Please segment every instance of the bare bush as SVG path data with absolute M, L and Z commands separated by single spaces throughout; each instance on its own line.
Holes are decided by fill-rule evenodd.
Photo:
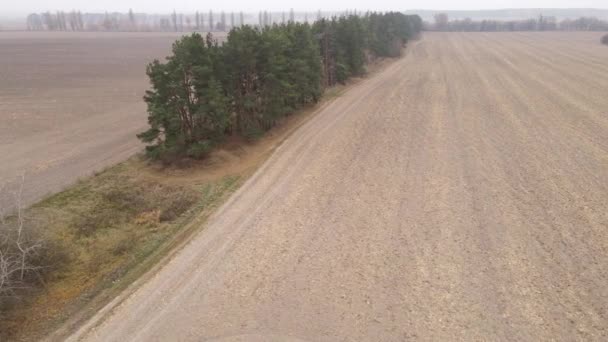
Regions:
M 38 278 L 41 266 L 36 264 L 40 261 L 40 254 L 43 249 L 43 240 L 38 238 L 33 226 L 29 225 L 26 219 L 22 198 L 24 181 L 23 175 L 17 190 L 11 193 L 14 199 L 14 206 L 10 210 L 0 207 L 0 308 L 1 310 L 4 302 L 10 298 L 16 298 L 20 289 L 26 288 L 28 283 L 34 279 Z M 4 191 L 0 187 L 0 193 Z

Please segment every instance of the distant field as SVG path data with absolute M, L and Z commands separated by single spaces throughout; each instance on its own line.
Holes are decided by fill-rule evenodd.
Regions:
M 126 158 L 142 147 L 134 136 L 146 126 L 145 106 L 141 98 L 148 86 L 145 65 L 155 58 L 164 58 L 170 51 L 172 43 L 183 33 L 59 33 L 37 32 L 0 32 L 0 156 L 0 185 L 14 182 L 22 173 L 26 173 L 25 201 L 30 203 L 50 192 L 54 192 L 72 183 L 77 179 Z M 4 203 L 0 197 L 0 205 Z

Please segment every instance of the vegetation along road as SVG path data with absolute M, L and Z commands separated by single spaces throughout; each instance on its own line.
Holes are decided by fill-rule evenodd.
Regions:
M 605 340 L 608 336 L 608 70 L 608 49 L 599 43 L 600 34 L 582 33 L 436 33 L 412 44 L 406 56 L 336 100 L 289 138 L 265 165 L 216 214 L 207 227 L 159 271 L 123 300 L 118 300 L 72 336 L 73 340 L 122 341 L 213 340 L 228 341 L 311 340 L 402 341 L 409 338 L 425 340 Z

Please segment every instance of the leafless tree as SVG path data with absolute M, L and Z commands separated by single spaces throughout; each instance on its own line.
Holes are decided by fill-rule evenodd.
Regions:
M 20 184 L 17 190 L 12 193 L 14 200 L 14 206 L 9 214 L 5 208 L 0 208 L 0 301 L 4 298 L 17 296 L 17 290 L 26 287 L 26 277 L 32 274 L 37 275 L 42 266 L 33 264 L 32 260 L 36 258 L 43 248 L 43 241 L 35 237 L 26 221 L 22 196 L 25 177 L 22 175 Z M 0 193 L 5 192 L 0 187 Z
M 220 17 L 220 26 L 221 26 L 219 30 L 222 31 L 226 31 L 226 17 L 225 12 L 222 11 Z
M 79 31 L 83 31 L 84 29 L 84 22 L 82 14 L 79 10 L 77 13 L 77 24 Z
M 209 28 L 208 32 L 213 32 L 214 30 L 214 25 L 215 27 L 213 12 L 214 11 L 210 10 L 208 15 L 208 19 L 209 25 L 208 23 Z
M 31 13 L 27 18 L 27 26 L 28 30 L 33 31 L 40 31 L 44 30 L 43 20 L 41 15 L 35 13 Z
M 133 31 L 137 30 L 137 20 L 134 13 L 132 9 L 129 9 L 128 15 L 129 19 L 130 30 Z
M 113 21 L 108 12 L 106 12 L 104 16 L 103 22 L 102 25 L 106 31 L 114 30 L 113 29 Z
M 435 26 L 436 30 L 443 31 L 448 29 L 449 23 L 449 18 L 447 14 L 443 13 L 438 13 L 434 15 L 435 22 Z
M 271 14 L 267 11 L 264 11 L 264 26 L 266 27 L 271 26 L 272 22 L 272 18 Z
M 174 30 L 176 33 L 178 30 L 178 20 L 176 11 L 174 10 L 171 16 L 171 19 Z
M 192 22 L 190 17 L 188 16 L 186 16 L 185 19 L 186 27 L 186 31 L 191 31 L 191 24 Z

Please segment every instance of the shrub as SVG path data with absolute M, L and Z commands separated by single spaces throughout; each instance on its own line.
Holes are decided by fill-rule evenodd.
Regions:
M 92 204 L 89 208 L 80 214 L 80 218 L 75 220 L 72 225 L 77 237 L 90 237 L 106 230 L 123 226 L 132 222 L 144 226 L 152 226 L 162 222 L 173 221 L 192 207 L 198 198 L 196 192 L 182 187 L 153 184 L 146 182 L 127 179 L 121 180 L 121 187 L 110 187 L 103 189 L 91 200 Z
M 601 40 L 602 43 L 606 45 L 608 45 L 608 34 L 607 34 L 603 36 Z
M 15 203 L 13 207 L 9 208 L 0 207 L 0 317 L 7 306 L 16 302 L 23 291 L 41 280 L 44 272 L 47 268 L 49 262 L 62 260 L 65 256 L 61 253 L 53 250 L 44 235 L 44 230 L 40 229 L 34 220 L 27 216 L 21 202 L 23 183 L 18 190 L 14 192 Z
M 199 141 L 194 143 L 188 148 L 187 153 L 188 156 L 195 159 L 200 159 L 208 155 L 208 154 L 213 146 L 213 142 L 209 140 L 205 140 L 203 141 Z

